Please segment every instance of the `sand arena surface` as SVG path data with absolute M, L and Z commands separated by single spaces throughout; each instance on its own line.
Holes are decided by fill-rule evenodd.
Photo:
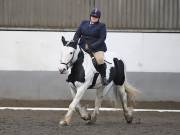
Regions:
M 0 110 L 0 135 L 72 135 L 101 135 L 99 134 L 108 135 L 121 135 L 119 134 L 126 135 L 138 135 L 142 134 L 151 135 L 180 135 L 180 113 L 156 112 L 134 112 L 134 120 L 132 124 L 126 124 L 123 115 L 122 111 L 110 112 L 101 112 L 95 125 L 87 125 L 86 122 L 81 119 L 77 113 L 74 114 L 72 122 L 70 126 L 64 127 L 58 125 L 60 119 L 64 117 L 65 111 L 33 111 L 27 110 L 23 111 L 23 110 L 19 111 L 11 110 Z
M 106 135 L 139 135 L 143 134 L 148 135 L 180 135 L 180 113 L 174 112 L 134 112 L 134 119 L 132 124 L 127 124 L 124 118 L 122 111 L 103 111 L 102 110 L 95 125 L 87 125 L 86 122 L 81 119 L 77 113 L 74 113 L 71 125 L 67 127 L 58 126 L 59 121 L 63 118 L 66 111 L 50 111 L 52 110 L 44 111 L 40 111 L 34 110 L 36 111 L 26 110 L 4 110 L 0 110 L 0 135 L 101 135 L 99 134 Z M 66 109 L 71 101 L 33 101 L 5 100 L 1 100 L 0 107 L 48 107 L 52 108 L 53 107 L 60 108 L 65 107 Z M 180 109 L 180 103 L 176 102 L 138 102 L 136 108 L 153 109 Z M 88 104 L 91 109 L 94 105 L 94 102 L 84 101 L 81 103 L 85 105 Z M 103 107 L 113 107 L 108 103 L 103 101 Z

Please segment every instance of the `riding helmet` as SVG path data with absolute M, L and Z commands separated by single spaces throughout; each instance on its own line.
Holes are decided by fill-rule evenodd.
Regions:
M 90 14 L 90 16 L 93 16 L 99 18 L 101 17 L 101 11 L 98 9 L 96 8 L 92 10 Z

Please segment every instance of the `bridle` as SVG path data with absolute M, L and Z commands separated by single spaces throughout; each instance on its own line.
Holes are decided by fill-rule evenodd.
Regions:
M 73 52 L 73 56 L 72 57 L 69 61 L 70 62 L 65 63 L 61 62 L 60 64 L 62 64 L 66 66 L 66 67 L 68 71 L 69 67 L 71 67 L 73 65 L 73 61 L 72 61 L 74 57 L 75 52 Z

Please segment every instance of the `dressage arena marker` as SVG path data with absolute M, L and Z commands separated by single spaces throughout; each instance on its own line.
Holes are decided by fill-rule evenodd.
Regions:
M 0 107 L 0 110 L 25 110 L 40 111 L 68 111 L 68 108 L 51 108 L 35 107 Z M 156 109 L 134 109 L 135 112 L 180 112 L 180 110 L 172 110 Z M 101 111 L 122 111 L 122 109 L 108 108 L 100 108 Z M 95 109 L 93 108 L 89 108 L 90 109 L 87 109 L 91 111 Z

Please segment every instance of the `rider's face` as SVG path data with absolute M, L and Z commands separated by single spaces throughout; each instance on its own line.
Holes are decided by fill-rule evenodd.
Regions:
M 92 16 L 91 15 L 90 19 L 92 23 L 94 23 L 98 22 L 99 18 Z

